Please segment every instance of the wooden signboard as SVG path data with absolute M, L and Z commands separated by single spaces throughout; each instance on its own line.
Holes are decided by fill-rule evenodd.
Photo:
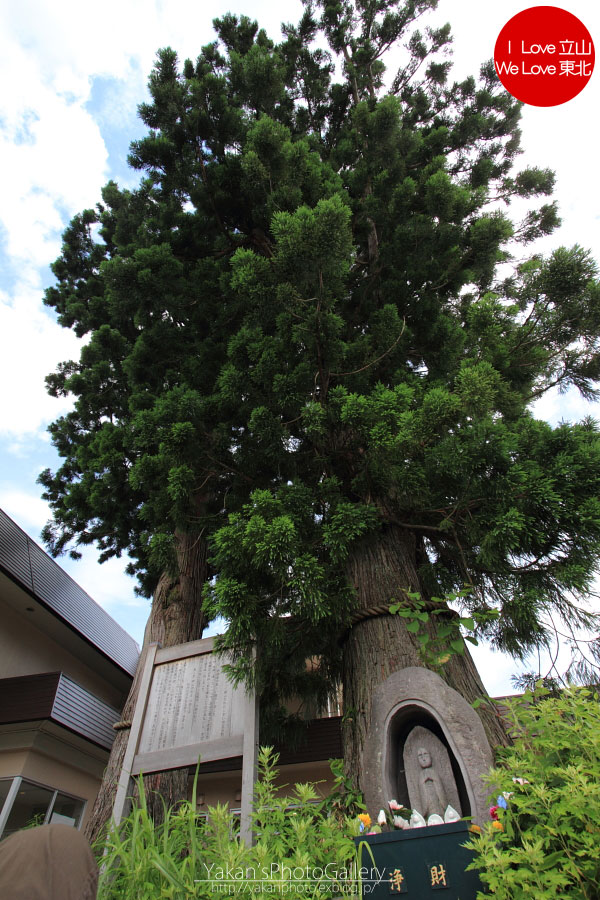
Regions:
M 253 786 L 256 779 L 258 739 L 258 707 L 254 694 L 249 694 L 243 686 L 234 687 L 222 670 L 223 657 L 214 653 L 214 640 L 210 638 L 161 649 L 157 643 L 149 646 L 141 676 L 140 687 L 113 810 L 114 823 L 118 825 L 123 817 L 131 794 L 132 776 L 188 766 L 207 761 L 242 756 L 241 835 L 249 843 L 251 839 L 251 814 Z

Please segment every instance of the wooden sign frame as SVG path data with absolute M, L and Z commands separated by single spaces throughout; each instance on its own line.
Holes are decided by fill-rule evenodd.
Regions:
M 214 651 L 214 638 L 207 638 L 162 649 L 158 643 L 149 644 L 141 675 L 139 690 L 128 741 L 118 782 L 113 811 L 113 822 L 117 827 L 128 811 L 132 788 L 132 777 L 197 764 L 199 757 L 202 763 L 242 755 L 241 825 L 240 832 L 242 839 L 248 843 L 252 841 L 251 819 L 254 784 L 257 776 L 258 734 L 258 705 L 254 692 L 246 692 L 242 719 L 243 731 L 230 736 L 190 743 L 185 745 L 139 753 L 139 748 L 156 668 L 162 664 L 210 654 Z

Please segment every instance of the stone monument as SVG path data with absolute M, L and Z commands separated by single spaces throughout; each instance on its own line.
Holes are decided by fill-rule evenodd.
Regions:
M 471 816 L 474 822 L 481 824 L 489 819 L 487 796 L 488 790 L 482 779 L 493 765 L 493 756 L 480 719 L 476 712 L 458 692 L 448 686 L 438 674 L 422 667 L 410 667 L 393 673 L 374 690 L 368 739 L 363 750 L 362 765 L 364 790 L 367 809 L 376 811 L 387 806 L 389 799 L 395 799 L 425 816 L 437 814 L 443 817 L 446 806 L 450 805 L 463 816 Z

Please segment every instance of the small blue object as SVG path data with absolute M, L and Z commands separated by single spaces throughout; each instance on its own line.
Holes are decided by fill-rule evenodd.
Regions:
M 360 822 L 359 829 L 360 833 L 363 833 L 365 829 L 365 826 L 363 822 L 361 820 Z
M 507 809 L 508 803 L 507 805 L 507 801 L 504 797 L 504 796 L 500 795 L 497 799 L 497 805 L 503 809 Z

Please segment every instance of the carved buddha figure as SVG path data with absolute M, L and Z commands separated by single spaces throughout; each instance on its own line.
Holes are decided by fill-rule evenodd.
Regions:
M 417 724 L 410 732 L 401 751 L 402 757 L 401 767 L 405 774 L 410 808 L 417 810 L 426 820 L 433 814 L 444 816 L 448 804 L 462 814 L 457 788 L 448 751 L 436 735 L 427 728 Z
M 448 803 L 445 792 L 434 766 L 429 751 L 421 746 L 416 753 L 421 770 L 419 777 L 419 790 L 420 804 L 418 809 L 426 819 L 433 814 L 437 814 L 443 816 Z

